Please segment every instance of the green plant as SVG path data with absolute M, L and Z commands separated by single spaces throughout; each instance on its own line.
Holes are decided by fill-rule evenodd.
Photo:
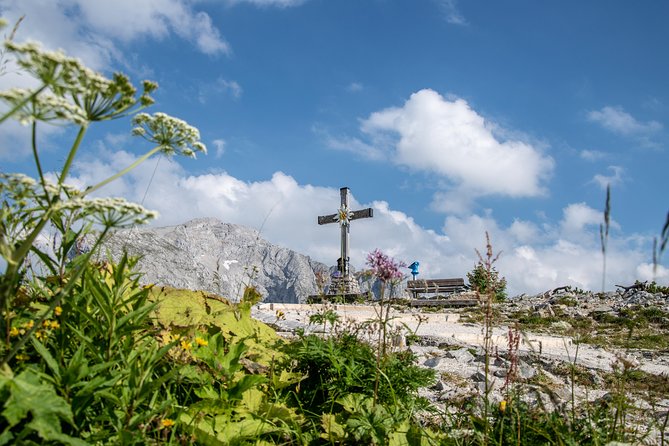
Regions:
M 505 277 L 500 277 L 499 273 L 492 264 L 497 260 L 491 258 L 491 265 L 486 264 L 487 260 L 480 259 L 473 269 L 473 270 L 467 273 L 467 278 L 471 289 L 483 295 L 491 293 L 495 301 L 501 301 L 505 300 L 507 296 L 506 287 L 507 283 Z
M 144 222 L 156 216 L 140 206 L 120 199 L 90 198 L 92 193 L 131 170 L 152 155 L 159 153 L 194 156 L 195 152 L 205 151 L 197 130 L 182 121 L 160 113 L 152 115 L 137 112 L 153 103 L 150 95 L 158 85 L 148 81 L 143 82 L 141 95 L 125 75 L 119 74 L 107 78 L 86 68 L 79 61 L 57 53 L 43 51 L 35 44 L 17 44 L 9 40 L 4 47 L 25 73 L 35 78 L 36 86 L 31 89 L 12 89 L 0 93 L 0 99 L 8 105 L 8 111 L 0 117 L 0 124 L 12 117 L 30 126 L 32 155 L 37 175 L 34 179 L 22 174 L 0 173 L 0 254 L 7 264 L 0 280 L 0 361 L 4 410 L 0 420 L 0 440 L 34 444 L 40 440 L 83 445 L 81 440 L 144 444 L 146 438 L 163 436 L 161 421 L 172 400 L 159 392 L 175 373 L 168 366 L 166 355 L 171 346 L 158 344 L 150 327 L 148 316 L 154 306 L 147 301 L 148 289 L 141 288 L 131 270 L 134 260 L 123 257 L 118 265 L 92 262 L 98 248 L 110 229 Z M 132 116 L 133 133 L 152 143 L 153 147 L 125 169 L 83 190 L 67 185 L 66 181 L 88 130 L 93 123 Z M 51 181 L 43 169 L 37 139 L 38 126 L 44 124 L 72 126 L 76 131 L 75 139 L 65 154 L 64 164 Z M 80 252 L 78 243 L 86 235 L 93 238 L 87 253 Z M 37 392 L 47 401 L 36 401 Z M 40 408 L 43 402 L 50 404 L 50 408 Z M 50 240 L 46 245 L 37 241 L 41 239 Z

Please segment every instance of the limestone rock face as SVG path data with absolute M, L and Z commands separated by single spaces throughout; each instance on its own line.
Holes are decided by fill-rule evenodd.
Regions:
M 328 269 L 325 265 L 313 261 L 309 257 L 270 243 L 262 238 L 256 230 L 243 226 L 225 223 L 213 218 L 194 219 L 182 225 L 158 228 L 133 228 L 116 231 L 104 245 L 100 253 L 109 252 L 115 261 L 125 252 L 142 257 L 137 266 L 143 274 L 142 282 L 210 292 L 220 295 L 232 301 L 239 301 L 245 287 L 250 284 L 256 287 L 266 302 L 301 303 L 310 295 L 318 293 L 314 271 Z

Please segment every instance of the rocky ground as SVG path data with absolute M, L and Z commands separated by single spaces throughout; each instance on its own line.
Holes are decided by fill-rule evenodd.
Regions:
M 485 373 L 485 349 L 486 337 L 484 307 L 425 309 L 396 305 L 392 311 L 392 339 L 396 348 L 409 348 L 417 355 L 419 363 L 436 371 L 439 379 L 434 387 L 424 390 L 424 395 L 443 410 L 454 410 L 463 403 L 482 394 L 488 384 L 491 389 L 490 398 L 497 402 L 504 398 L 504 386 L 511 379 L 530 403 L 544 405 L 548 409 L 566 409 L 609 401 L 617 395 L 624 395 L 631 405 L 629 412 L 637 425 L 652 429 L 651 443 L 658 438 L 658 430 L 669 409 L 669 294 L 648 292 L 648 287 L 621 288 L 616 293 L 595 293 L 563 288 L 532 296 L 518 296 L 493 305 L 489 314 L 493 321 L 489 335 L 489 374 Z M 332 333 L 342 329 L 356 327 L 377 317 L 378 307 L 373 305 L 318 305 L 263 303 L 253 308 L 254 317 L 272 325 L 286 336 L 294 335 L 296 331 Z M 309 323 L 311 316 L 335 311 L 340 317 L 337 325 Z M 373 338 L 373 327 L 368 331 Z

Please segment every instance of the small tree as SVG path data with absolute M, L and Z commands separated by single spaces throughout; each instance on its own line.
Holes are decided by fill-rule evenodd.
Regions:
M 486 267 L 482 261 L 479 261 L 471 272 L 466 273 L 471 288 L 483 295 L 492 292 L 495 301 L 501 301 L 505 300 L 507 296 L 506 287 L 506 279 L 500 276 L 499 272 L 493 267 L 489 270 Z

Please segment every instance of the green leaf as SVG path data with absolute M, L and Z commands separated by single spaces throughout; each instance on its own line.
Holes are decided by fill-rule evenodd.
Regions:
M 331 442 L 337 442 L 345 440 L 346 433 L 343 425 L 337 422 L 335 415 L 328 413 L 324 413 L 321 417 L 321 425 L 324 431 L 320 436 L 327 441 Z
M 60 368 L 58 364 L 49 351 L 41 342 L 34 337 L 31 337 L 31 341 L 35 349 L 38 353 L 44 360 L 47 365 L 55 377 L 60 381 Z
M 248 390 L 257 386 L 258 385 L 267 381 L 266 377 L 259 375 L 245 375 L 238 381 L 228 389 L 229 399 L 237 400 L 238 399 L 242 399 L 243 394 Z
M 8 377 L 6 371 L 2 370 L 3 380 L 3 387 L 8 387 L 10 397 L 5 401 L 3 415 L 11 427 L 15 426 L 30 414 L 32 418 L 27 426 L 35 430 L 42 439 L 49 440 L 62 433 L 60 429 L 60 420 L 64 420 L 71 424 L 73 416 L 70 407 L 64 399 L 57 395 L 52 385 L 41 381 L 39 375 L 30 369 L 26 369 L 15 377 Z

